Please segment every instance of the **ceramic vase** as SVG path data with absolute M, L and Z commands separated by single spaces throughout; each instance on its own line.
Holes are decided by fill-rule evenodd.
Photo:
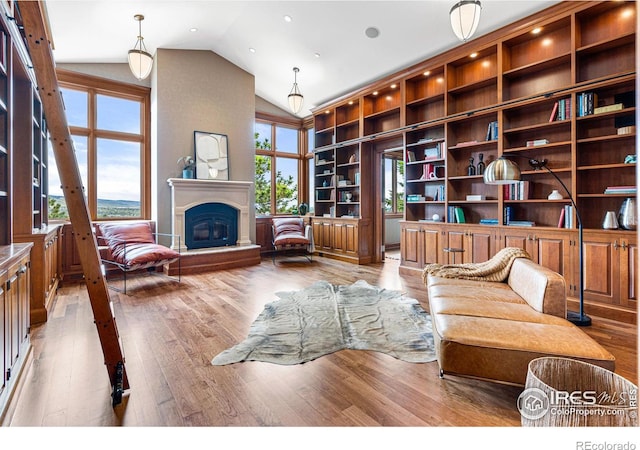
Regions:
M 627 230 L 635 230 L 637 226 L 637 219 L 636 200 L 633 198 L 626 198 L 623 202 L 618 215 L 618 222 L 620 227 Z
M 618 229 L 619 224 L 614 211 L 607 211 L 604 218 L 602 228 L 610 230 L 614 229 Z

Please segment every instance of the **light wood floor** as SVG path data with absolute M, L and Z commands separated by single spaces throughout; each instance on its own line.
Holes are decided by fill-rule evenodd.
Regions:
M 48 323 L 32 329 L 34 356 L 13 415 L 6 421 L 13 426 L 266 426 L 520 426 L 520 417 L 515 404 L 521 388 L 450 376 L 439 380 L 437 363 L 410 364 L 376 352 L 341 351 L 302 365 L 282 366 L 255 361 L 225 366 L 210 366 L 210 360 L 218 353 L 244 339 L 251 324 L 266 303 L 275 300 L 274 292 L 299 289 L 321 279 L 340 285 L 361 279 L 384 288 L 401 290 L 420 301 L 427 310 L 426 291 L 419 278 L 398 276 L 398 259 L 390 259 L 383 265 L 358 266 L 318 257 L 311 264 L 300 258 L 279 260 L 275 266 L 266 258 L 258 266 L 184 277 L 180 284 L 159 277 L 139 276 L 129 283 L 131 296 L 111 292 L 124 349 L 131 389 L 120 406 L 111 408 L 110 387 L 86 291 L 83 284 L 66 284 L 60 289 Z M 637 328 L 593 317 L 593 326 L 586 331 L 617 356 L 618 373 L 637 384 Z

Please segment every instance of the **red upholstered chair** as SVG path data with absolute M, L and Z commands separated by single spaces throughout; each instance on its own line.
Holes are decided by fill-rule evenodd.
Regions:
M 304 254 L 310 262 L 312 261 L 313 247 L 313 238 L 311 225 L 305 223 L 301 217 L 287 217 L 279 218 L 277 217 L 272 219 L 273 242 L 273 248 L 272 259 L 275 264 L 275 255 L 279 253 L 288 254 Z
M 155 223 L 146 221 L 147 222 L 123 222 L 95 223 L 96 238 L 98 243 L 101 259 L 105 269 L 116 268 L 123 272 L 124 286 L 123 291 L 126 295 L 126 285 L 127 273 L 147 269 L 148 272 L 157 272 L 157 268 L 178 261 L 178 283 L 180 279 L 180 253 L 165 246 L 157 244 L 157 236 L 172 236 L 171 234 L 155 233 Z

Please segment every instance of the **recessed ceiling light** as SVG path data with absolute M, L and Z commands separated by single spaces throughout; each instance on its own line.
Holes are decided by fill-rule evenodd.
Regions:
M 288 15 L 284 15 L 283 18 L 285 22 L 292 22 L 292 17 Z
M 370 38 L 376 38 L 378 37 L 380 33 L 378 29 L 375 27 L 368 27 L 365 31 L 365 35 Z
M 189 31 L 191 32 L 195 32 L 198 31 L 198 28 L 193 27 L 192 29 L 191 27 Z
M 250 47 L 249 50 L 251 53 L 256 53 L 256 49 L 252 47 Z
M 314 52 L 314 56 L 317 58 L 320 58 L 320 54 L 317 52 L 315 54 Z

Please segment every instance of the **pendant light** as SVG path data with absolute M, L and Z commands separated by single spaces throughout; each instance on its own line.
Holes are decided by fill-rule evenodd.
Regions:
M 134 76 L 139 80 L 143 80 L 150 74 L 153 63 L 153 57 L 148 53 L 142 37 L 141 28 L 141 23 L 144 18 L 142 14 L 138 14 L 133 17 L 139 24 L 139 31 L 137 39 L 133 49 L 129 50 L 128 55 L 128 60 L 130 68 Z
M 475 32 L 479 24 L 481 8 L 481 4 L 479 0 L 462 0 L 453 6 L 450 13 L 451 26 L 456 36 L 461 40 L 467 42 Z
M 288 96 L 289 105 L 291 110 L 296 114 L 300 112 L 302 108 L 304 98 L 301 93 L 298 87 L 297 82 L 297 73 L 299 72 L 299 68 L 295 67 L 293 68 L 294 74 L 294 83 L 290 93 Z

